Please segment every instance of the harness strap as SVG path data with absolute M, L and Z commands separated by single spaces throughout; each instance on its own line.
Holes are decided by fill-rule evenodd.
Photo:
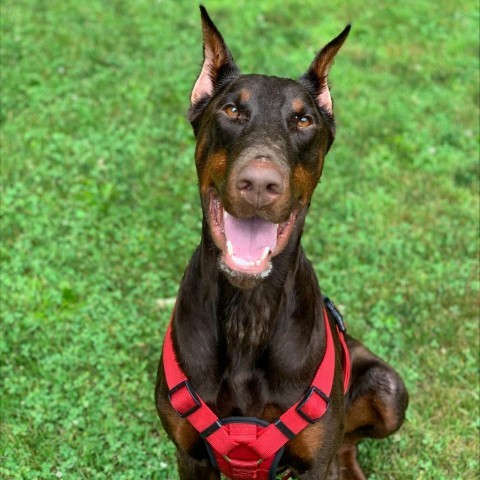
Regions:
M 246 446 L 257 453 L 259 460 L 255 462 L 228 457 L 228 453 L 243 443 L 234 441 L 225 426 L 221 424 L 218 417 L 195 392 L 179 364 L 175 354 L 170 323 L 166 333 L 163 349 L 163 363 L 169 392 L 168 396 L 173 407 L 180 416 L 187 419 L 191 424 L 216 452 L 228 462 L 232 478 L 252 480 L 256 478 L 257 465 L 277 452 L 291 439 L 310 424 L 317 423 L 327 411 L 335 373 L 335 347 L 327 313 L 325 309 L 323 313 L 326 335 L 326 346 L 324 356 L 317 370 L 310 387 L 305 395 L 296 403 L 280 416 L 278 420 L 264 428 L 258 438 Z M 350 360 L 342 329 L 337 327 L 343 352 L 343 372 L 345 393 L 348 387 L 350 371 Z
M 344 331 L 342 332 L 337 326 L 337 330 L 339 331 L 339 338 L 341 343 L 342 349 L 342 364 L 343 368 L 344 390 L 344 394 L 346 394 L 348 390 L 351 372 L 351 361 L 350 356 L 346 342 L 345 338 Z
M 344 323 L 343 318 L 339 311 L 331 299 L 325 296 L 323 298 L 325 310 L 328 310 L 332 318 L 334 319 L 337 326 L 337 329 L 342 348 L 342 360 L 344 379 L 344 393 L 346 394 L 349 384 L 351 370 L 350 357 L 344 334 L 346 333 L 346 327 Z
M 179 366 L 174 350 L 171 332 L 171 324 L 169 324 L 166 334 L 163 349 L 163 362 L 167 383 L 170 390 L 169 395 L 169 399 L 173 407 L 180 416 L 187 419 L 203 438 L 207 438 L 212 447 L 218 451 L 227 453 L 238 444 L 229 437 L 227 431 L 221 427 L 218 417 L 193 390 L 186 376 Z

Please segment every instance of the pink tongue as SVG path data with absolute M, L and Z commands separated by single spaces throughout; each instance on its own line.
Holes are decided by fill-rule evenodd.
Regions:
M 226 239 L 232 243 L 234 255 L 245 260 L 252 261 L 260 260 L 267 246 L 272 252 L 276 244 L 277 232 L 277 225 L 267 221 L 259 217 L 243 218 L 236 218 L 230 215 L 226 215 L 224 224 Z

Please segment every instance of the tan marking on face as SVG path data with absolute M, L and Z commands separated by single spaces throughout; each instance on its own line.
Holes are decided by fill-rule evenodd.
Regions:
M 319 177 L 319 179 L 323 171 L 324 161 L 325 158 L 323 153 L 321 150 L 318 155 L 318 170 L 317 170 Z
M 200 189 L 203 194 L 207 194 L 210 187 L 213 185 L 219 186 L 223 182 L 227 167 L 227 158 L 225 150 L 219 150 L 219 151 L 209 155 L 203 168 L 200 175 Z
M 320 176 L 318 172 L 313 172 L 306 170 L 302 165 L 298 165 L 294 168 L 293 175 L 293 183 L 295 191 L 300 194 L 300 200 L 303 205 L 306 205 L 309 201 L 318 182 Z
M 299 98 L 294 98 L 292 102 L 292 107 L 295 113 L 303 113 L 304 108 L 305 106 L 303 100 Z
M 205 147 L 206 140 L 205 135 L 201 135 L 197 142 L 195 153 L 195 160 L 196 164 L 198 164 L 203 156 L 203 152 Z
M 244 88 L 243 87 L 240 91 L 239 98 L 241 102 L 246 102 L 250 99 L 251 95 L 251 93 L 248 89 Z

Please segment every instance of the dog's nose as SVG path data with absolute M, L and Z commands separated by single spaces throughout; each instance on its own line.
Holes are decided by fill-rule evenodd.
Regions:
M 284 178 L 277 168 L 274 167 L 271 162 L 265 161 L 256 161 L 246 165 L 239 171 L 236 182 L 236 187 L 245 200 L 257 209 L 272 204 L 284 191 Z

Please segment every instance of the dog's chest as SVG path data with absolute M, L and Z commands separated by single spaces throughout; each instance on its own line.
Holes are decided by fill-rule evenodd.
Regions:
M 252 356 L 258 355 L 262 350 L 268 346 L 268 341 L 272 331 L 272 309 L 268 304 L 255 305 L 251 304 L 246 307 L 237 307 L 232 309 L 226 316 L 223 328 L 228 351 L 233 355 Z
M 222 332 L 223 338 L 219 345 L 218 354 L 219 383 L 215 403 L 220 416 L 240 416 L 263 417 L 268 405 L 287 407 L 297 399 L 303 386 L 290 379 L 291 375 L 298 378 L 303 366 L 303 362 L 279 362 L 278 359 L 285 353 L 285 343 L 286 329 L 280 318 L 285 306 L 280 298 L 275 302 L 267 301 L 265 296 L 251 296 L 247 305 L 230 304 L 228 314 L 223 317 Z

